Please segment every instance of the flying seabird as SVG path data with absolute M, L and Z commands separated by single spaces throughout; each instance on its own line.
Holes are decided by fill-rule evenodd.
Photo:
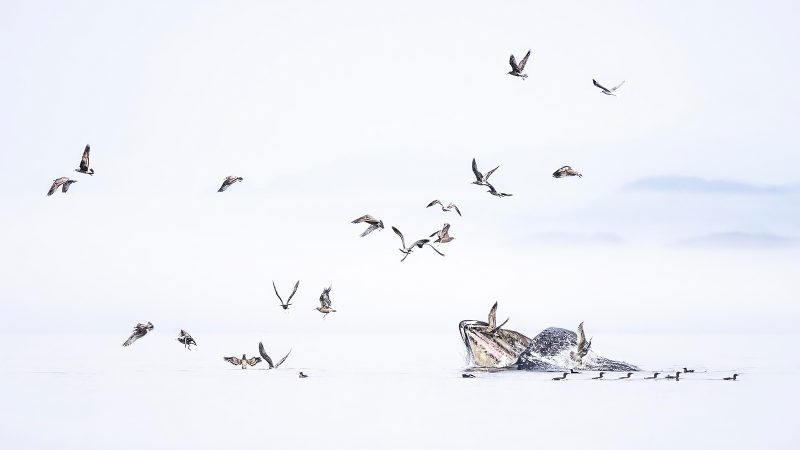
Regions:
M 696 371 L 693 369 L 687 369 L 685 366 L 683 369 L 684 374 L 685 373 L 693 373 Z
M 582 362 L 582 358 L 587 354 L 591 346 L 591 339 L 588 341 L 586 341 L 583 327 L 583 322 L 581 322 L 578 327 L 577 332 L 577 342 L 576 351 L 570 351 L 570 358 L 574 361 L 580 363 Z
M 430 237 L 437 236 L 437 238 L 433 243 L 441 243 L 443 244 L 451 241 L 456 238 L 449 236 L 449 232 L 450 224 L 445 222 L 442 229 L 437 231 L 430 235 Z
M 736 373 L 734 373 L 732 377 L 724 377 L 723 380 L 728 381 L 737 381 L 738 374 Z
M 483 185 L 488 185 L 488 180 L 492 173 L 500 167 L 498 166 L 488 172 L 484 175 L 478 170 L 475 157 L 472 162 L 472 170 L 476 178 L 476 181 L 474 181 L 470 184 Z
M 319 298 L 321 306 L 316 308 L 320 312 L 324 314 L 323 318 L 325 318 L 328 314 L 332 312 L 336 312 L 336 310 L 332 308 L 332 304 L 330 299 L 329 294 L 333 286 L 329 286 L 328 288 L 324 288 L 322 293 Z
M 488 319 L 487 329 L 484 333 L 492 336 L 496 335 L 499 330 L 508 322 L 510 318 L 507 318 L 504 322 L 497 326 L 496 313 L 498 306 L 498 302 L 495 302 L 489 312 Z
M 223 192 L 231 185 L 239 181 L 239 182 L 243 181 L 243 177 L 229 176 L 227 177 L 226 177 L 218 191 L 219 192 Z
M 70 185 L 78 181 L 76 180 L 72 180 L 67 177 L 61 177 L 54 180 L 52 185 L 47 194 L 47 196 L 51 196 L 54 192 L 55 193 L 59 186 L 63 187 L 62 188 L 62 192 L 65 193 L 68 191 Z
M 610 89 L 608 89 L 601 85 L 595 80 L 593 78 L 593 84 L 600 89 L 603 94 L 608 95 L 615 96 L 614 92 L 626 82 L 624 80 L 618 85 Z
M 643 379 L 655 379 L 653 380 L 657 379 L 657 378 L 660 373 L 658 372 L 654 372 L 653 376 L 651 377 L 646 377 Z
M 291 350 L 281 359 L 274 365 L 273 362 L 266 352 L 264 348 L 263 343 L 259 342 L 259 352 L 261 356 L 267 363 L 270 369 L 277 369 L 288 357 L 291 352 Z
M 667 379 L 674 379 L 677 381 L 679 381 L 679 379 L 681 372 L 679 371 L 677 372 L 676 372 L 674 376 L 672 375 L 668 375 L 664 378 Z
M 396 227 L 392 226 L 392 230 L 400 237 L 402 246 L 399 250 L 405 255 L 401 260 L 401 262 L 405 260 L 415 247 L 422 248 L 427 245 L 435 251 L 442 256 L 446 256 L 445 255 L 432 246 L 429 239 L 421 239 L 414 242 L 411 246 L 407 247 L 406 246 L 403 234 L 399 231 Z
M 187 349 L 191 350 L 191 345 L 197 346 L 196 342 L 190 334 L 184 330 L 181 329 L 177 341 L 184 345 Z
M 135 327 L 131 335 L 121 346 L 128 346 L 132 344 L 137 340 L 145 335 L 154 328 L 153 324 L 151 322 L 147 322 L 147 324 L 138 323 Z
M 523 73 L 526 64 L 531 52 L 529 49 L 526 54 L 519 63 L 517 63 L 513 54 L 510 55 L 509 63 L 512 69 L 508 74 L 519 77 L 523 79 L 527 78 L 528 75 Z
M 284 304 L 282 299 L 278 292 L 274 282 L 273 280 L 272 284 L 273 282 L 273 286 L 276 296 L 278 297 L 281 304 L 280 305 L 284 310 L 288 310 L 290 303 L 291 300 L 295 294 L 299 286 L 299 279 L 296 283 L 292 292 L 288 298 L 287 302 Z
M 605 372 L 601 372 L 603 371 L 599 372 L 599 376 L 591 378 L 594 379 L 603 379 L 603 376 Z
M 633 374 L 632 372 L 628 372 L 625 376 L 617 378 L 619 379 L 617 380 L 630 379 Z
M 514 194 L 511 194 L 499 192 L 495 189 L 493 185 L 487 183 L 486 186 L 489 187 L 489 193 L 495 196 L 500 197 L 512 196 Z
M 428 208 L 436 204 L 437 204 L 441 207 L 442 211 L 448 212 L 454 209 L 458 214 L 460 217 L 461 215 L 459 208 L 453 203 L 450 203 L 445 207 L 443 203 L 439 200 L 437 199 L 432 201 L 428 204 L 426 208 Z
M 308 375 L 304 374 L 301 370 L 299 373 L 299 378 L 308 378 Z
M 224 357 L 224 360 L 234 365 L 240 365 L 242 369 L 246 369 L 248 365 L 250 366 L 254 366 L 262 360 L 258 357 L 253 357 L 249 359 L 246 358 L 246 354 L 242 354 L 242 358 L 232 357 Z
M 94 169 L 89 167 L 90 163 L 90 156 L 89 158 L 90 150 L 90 145 L 86 144 L 78 169 L 75 169 L 76 172 L 92 175 L 94 174 Z
M 473 374 L 467 373 L 463 373 L 462 376 L 462 378 L 475 378 L 475 375 Z
M 572 166 L 563 166 L 554 172 L 552 176 L 555 178 L 561 178 L 575 176 L 582 177 L 582 174 L 575 170 L 570 167 Z
M 355 219 L 351 223 L 355 224 L 365 222 L 371 225 L 359 236 L 363 237 L 377 229 L 383 229 L 384 227 L 382 220 L 377 219 L 372 216 L 368 214 Z
M 555 381 L 565 380 L 568 374 L 569 374 L 568 372 L 564 372 L 561 377 L 555 377 L 551 379 Z

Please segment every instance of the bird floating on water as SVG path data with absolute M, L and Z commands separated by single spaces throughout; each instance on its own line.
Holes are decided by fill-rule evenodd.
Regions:
M 462 378 L 475 378 L 475 375 L 473 374 L 467 373 L 463 373 L 462 376 Z
M 237 182 L 238 181 L 239 182 L 244 181 L 242 177 L 233 176 L 230 176 L 226 177 L 218 191 L 219 192 L 223 192 L 231 185 Z
M 283 364 L 290 354 L 291 352 L 291 348 L 288 353 L 275 364 L 274 365 L 272 360 L 266 352 L 263 343 L 259 342 L 259 352 L 261 356 L 267 363 L 270 369 L 276 369 L 282 364 Z
M 737 381 L 738 374 L 736 373 L 734 373 L 732 377 L 724 377 L 723 380 L 728 381 Z
M 295 294 L 299 286 L 299 279 L 296 283 L 292 292 L 285 303 L 283 301 L 276 288 L 274 281 L 271 283 L 273 283 L 273 287 L 276 295 L 279 299 L 280 303 L 280 305 L 284 310 L 288 310 L 290 303 L 291 300 Z
M 191 350 L 191 345 L 197 346 L 196 342 L 192 336 L 187 332 L 181 328 L 177 341 L 184 345 L 187 349 Z
M 563 166 L 554 172 L 552 176 L 555 178 L 561 178 L 575 176 L 582 177 L 582 174 L 575 170 L 570 167 L 572 166 Z
M 603 379 L 604 373 L 606 372 L 601 372 L 603 371 L 599 372 L 599 376 L 591 378 L 594 380 L 597 379 Z
M 564 372 L 561 377 L 555 377 L 551 379 L 555 381 L 565 380 L 567 376 L 568 374 L 569 376 L 569 372 Z
M 499 165 L 485 174 L 485 175 L 480 172 L 477 167 L 476 159 L 473 157 L 472 164 L 472 170 L 475 177 L 476 177 L 476 181 L 473 181 L 471 184 L 481 185 L 488 186 L 488 180 L 491 175 L 499 168 Z
M 437 236 L 437 238 L 433 243 L 441 243 L 443 244 L 451 241 L 456 238 L 449 236 L 449 232 L 450 224 L 445 222 L 442 229 L 437 231 L 430 235 L 430 237 Z
M 321 306 L 316 308 L 320 312 L 324 314 L 323 318 L 325 318 L 328 314 L 332 312 L 336 312 L 336 310 L 332 308 L 332 303 L 329 296 L 332 286 L 327 287 L 329 288 L 324 288 L 322 293 L 319 298 Z
M 232 357 L 224 357 L 224 360 L 232 364 L 241 366 L 241 369 L 246 369 L 248 365 L 250 366 L 254 366 L 258 363 L 261 362 L 261 358 L 258 357 L 246 358 L 246 354 L 242 354 L 242 358 Z
M 367 223 L 370 225 L 359 237 L 363 237 L 367 235 L 373 231 L 377 229 L 383 229 L 384 227 L 382 220 L 377 219 L 372 216 L 368 214 L 355 219 L 351 223 L 355 224 L 362 223 Z
M 72 180 L 67 177 L 61 177 L 54 180 L 53 181 L 52 185 L 47 194 L 47 196 L 51 196 L 61 185 L 62 188 L 62 192 L 65 193 L 68 191 L 70 185 L 77 182 L 77 180 Z
M 517 63 L 515 57 L 512 53 L 509 60 L 509 63 L 512 70 L 508 72 L 508 74 L 522 78 L 523 80 L 529 76 L 523 73 L 526 64 L 531 52 L 529 49 L 525 56 Z
M 665 379 L 673 379 L 677 381 L 679 381 L 679 376 L 680 378 L 681 372 L 679 371 L 677 372 L 676 372 L 674 376 L 672 375 L 666 375 Z
M 76 172 L 90 175 L 94 175 L 94 169 L 89 167 L 90 163 L 90 145 L 86 144 L 78 169 L 75 169 Z
M 301 370 L 299 373 L 299 378 L 308 378 L 308 375 L 303 373 Z
M 458 214 L 460 216 L 462 216 L 458 207 L 453 203 L 452 202 L 445 206 L 444 205 L 440 200 L 437 199 L 432 201 L 425 207 L 428 208 L 436 204 L 438 204 L 444 212 L 448 212 L 454 209 Z
M 591 346 L 591 337 L 589 341 L 586 341 L 583 326 L 583 321 L 578 325 L 577 334 L 577 342 L 576 351 L 570 351 L 570 358 L 574 361 L 580 364 L 582 362 L 582 358 L 586 356 Z
M 624 80 L 618 85 L 610 89 L 606 88 L 593 79 L 593 84 L 600 89 L 603 94 L 612 96 L 616 96 L 614 93 L 617 89 L 621 87 L 625 82 Z
M 660 373 L 658 372 L 654 372 L 653 376 L 651 377 L 646 377 L 643 379 L 655 379 L 653 380 L 657 379 L 657 378 Z
M 392 230 L 400 237 L 402 246 L 400 250 L 404 255 L 400 262 L 405 260 L 415 247 L 419 248 L 423 248 L 423 246 L 427 245 L 435 251 L 442 256 L 446 256 L 440 252 L 430 244 L 430 239 L 421 239 L 416 241 L 411 245 L 407 248 L 406 246 L 403 234 L 399 231 L 396 227 L 392 226 Z
M 618 380 L 629 379 L 630 379 L 633 374 L 632 372 L 628 372 L 625 376 L 619 377 Z
M 693 369 L 687 369 L 685 366 L 683 369 L 683 373 L 693 373 L 696 371 Z
M 139 323 L 135 326 L 133 331 L 131 335 L 121 346 L 128 346 L 132 344 L 137 340 L 145 335 L 155 327 L 153 325 L 150 321 L 145 324 Z

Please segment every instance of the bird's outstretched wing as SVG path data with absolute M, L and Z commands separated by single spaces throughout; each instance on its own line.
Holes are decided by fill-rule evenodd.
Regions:
M 373 231 L 379 228 L 380 227 L 376 224 L 371 224 L 360 236 L 360 237 L 364 237 L 369 234 Z
M 295 285 L 292 292 L 288 298 L 286 304 L 288 305 L 295 294 L 299 286 L 299 280 L 298 280 Z
M 462 215 L 459 209 L 454 203 L 449 203 L 451 204 L 447 207 L 452 207 L 457 212 L 459 216 L 463 216 Z
M 64 178 L 59 178 L 54 180 L 50 189 L 46 195 L 51 196 L 58 188 L 62 184 L 63 184 L 66 179 Z
M 69 188 L 72 183 L 71 180 L 68 180 L 62 184 L 62 192 L 65 193 L 67 192 Z
M 84 150 L 80 164 L 80 171 L 84 172 L 88 172 L 89 168 L 90 149 L 90 145 L 87 144 Z
M 515 58 L 513 54 L 511 54 L 509 61 L 509 63 L 511 67 L 514 72 L 518 72 L 521 70 L 518 66 Z
M 272 282 L 274 290 L 275 293 L 277 297 L 278 297 L 281 304 L 282 305 L 284 305 L 283 301 L 281 297 L 278 292 L 274 282 L 274 279 Z
M 406 247 L 403 234 L 399 231 L 396 227 L 392 226 L 392 230 L 400 237 L 402 246 L 403 248 L 407 248 Z
M 224 360 L 234 365 L 241 365 L 243 361 L 240 358 L 236 357 L 224 357 Z
M 263 343 L 259 342 L 259 353 L 261 356 L 267 363 L 270 369 L 274 368 L 274 365 L 272 360 L 266 352 Z
M 260 362 L 261 362 L 261 358 L 257 357 L 254 357 L 244 360 L 248 365 L 253 366 L 254 366 Z
M 616 86 L 611 89 L 612 92 L 615 91 L 622 86 L 625 82 L 625 80 L 623 80 L 620 84 Z
M 531 53 L 530 49 L 526 54 L 519 63 L 518 66 L 518 71 L 521 72 L 524 70 L 526 64 Z
M 445 254 L 444 254 L 439 251 L 432 245 L 426 242 L 425 244 L 426 244 L 437 253 L 441 256 L 445 256 Z M 421 249 L 421 246 L 420 247 Z
M 281 359 L 275 364 L 275 368 L 277 369 L 279 367 L 283 364 L 290 354 L 292 350 L 290 348 L 290 351 Z
M 442 205 L 440 201 L 438 199 L 430 202 L 426 207 L 427 208 L 428 208 L 436 204 Z
M 594 79 L 593 80 L 593 85 L 599 88 L 604 91 L 609 92 L 609 90 L 600 84 Z
M 122 346 L 126 347 L 130 345 L 140 338 L 142 335 L 138 330 L 134 330 L 134 331 L 131 335 L 122 345 Z
M 486 173 L 485 180 L 488 182 L 489 177 L 499 168 L 499 164 L 498 166 Z
M 478 182 L 482 182 L 484 180 L 483 176 L 477 167 L 476 160 L 477 159 L 473 158 L 472 163 L 472 170 Z M 512 61 L 513 59 L 513 54 L 512 56 Z
M 368 214 L 363 216 L 362 216 L 352 221 L 351 223 L 355 224 L 360 223 L 362 222 L 373 223 L 377 222 L 377 219 Z

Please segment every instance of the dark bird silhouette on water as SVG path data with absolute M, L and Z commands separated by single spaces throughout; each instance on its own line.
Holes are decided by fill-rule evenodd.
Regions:
M 184 345 L 187 349 L 191 350 L 191 345 L 197 346 L 196 342 L 192 336 L 187 332 L 181 328 L 177 341 Z
M 693 373 L 696 371 L 693 369 L 687 369 L 685 366 L 683 369 L 683 373 Z
M 153 325 L 150 321 L 145 324 L 139 323 L 135 326 L 133 331 L 131 335 L 121 346 L 128 346 L 132 344 L 140 338 L 146 335 L 150 331 L 155 327 Z
M 561 377 L 555 377 L 551 379 L 555 381 L 565 380 L 569 374 L 568 372 L 564 372 Z
M 276 369 L 282 364 L 283 364 L 288 357 L 291 352 L 291 350 L 282 358 L 274 365 L 272 360 L 266 352 L 263 343 L 259 342 L 259 352 L 261 356 L 267 363 L 270 369 Z
M 229 176 L 227 177 L 226 177 L 218 191 L 219 192 L 223 192 L 230 186 L 238 181 L 239 182 L 243 181 L 243 177 Z
M 288 310 L 290 303 L 291 300 L 295 294 L 299 286 L 299 279 L 296 283 L 292 292 L 285 303 L 283 301 L 276 288 L 274 281 L 271 283 L 273 283 L 273 287 L 276 295 L 279 299 L 280 303 L 280 305 L 284 310 Z
M 405 260 L 415 247 L 418 248 L 423 248 L 423 246 L 427 245 L 435 251 L 441 256 L 445 256 L 445 255 L 432 246 L 429 239 L 421 239 L 416 241 L 411 245 L 407 247 L 403 235 L 397 228 L 393 226 L 392 229 L 400 238 L 402 247 L 401 246 L 400 250 L 404 255 L 400 262 Z
M 676 375 L 666 375 L 665 379 L 673 379 L 677 381 L 679 381 L 679 376 L 680 378 L 681 372 L 679 371 L 674 374 Z
M 646 379 L 655 379 L 653 380 L 657 379 L 657 378 L 660 373 L 658 372 L 656 372 L 652 375 L 654 376 L 648 377 L 643 378 Z
M 94 175 L 94 169 L 90 167 L 90 145 L 86 144 L 78 169 L 75 169 L 76 172 L 90 175 Z
M 474 374 L 464 373 L 462 374 L 462 378 L 475 378 L 475 376 Z
M 53 181 L 52 185 L 47 194 L 47 196 L 51 196 L 60 187 L 62 188 L 62 192 L 65 193 L 67 192 L 71 184 L 76 183 L 78 180 L 72 180 L 67 177 L 61 177 L 54 180 Z
M 367 223 L 370 225 L 359 237 L 363 237 L 367 235 L 373 231 L 377 229 L 383 229 L 384 227 L 382 220 L 377 219 L 372 216 L 368 214 L 355 219 L 351 223 L 355 224 L 362 223 Z
M 605 372 L 600 371 L 599 376 L 591 378 L 594 380 L 595 379 L 603 379 L 603 377 Z
M 308 375 L 304 374 L 301 370 L 299 373 L 299 378 L 308 378 Z
M 723 378 L 723 380 L 728 381 L 737 381 L 738 374 L 736 373 L 731 377 L 727 377 Z
M 632 372 L 628 372 L 625 376 L 619 377 L 618 380 L 629 379 L 630 379 L 633 374 Z
M 529 57 L 530 57 L 531 52 L 529 49 L 525 56 L 517 63 L 515 57 L 512 53 L 509 60 L 509 63 L 512 69 L 507 73 L 514 76 L 521 77 L 524 81 L 529 75 L 523 73 L 524 69 Z

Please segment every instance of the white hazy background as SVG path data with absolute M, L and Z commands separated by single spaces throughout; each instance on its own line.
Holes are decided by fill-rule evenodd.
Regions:
M 172 339 L 184 327 L 207 347 L 208 336 L 244 333 L 267 340 L 281 333 L 276 353 L 294 345 L 295 366 L 336 371 L 311 354 L 343 361 L 373 357 L 352 342 L 384 335 L 392 352 L 416 352 L 426 363 L 449 351 L 448 371 L 463 368 L 456 326 L 460 319 L 483 319 L 494 300 L 511 328 L 531 335 L 548 326 L 574 327 L 584 320 L 589 333 L 719 333 L 735 335 L 792 331 L 800 315 L 800 195 L 797 74 L 800 64 L 797 2 L 483 2 L 411 1 L 396 3 L 357 1 L 319 2 L 170 1 L 104 2 L 0 2 L 0 168 L 0 274 L 0 327 L 5 335 L 6 375 L 22 403 L 21 391 L 60 396 L 52 383 L 13 374 L 60 336 L 70 336 L 55 353 L 74 352 L 73 362 L 39 370 L 82 370 L 91 350 L 116 355 L 97 341 L 73 336 L 77 333 L 104 333 L 117 348 L 137 322 L 153 321 L 156 330 L 140 342 Z M 455 241 L 441 247 L 445 257 L 419 249 L 401 264 L 394 224 L 410 239 L 425 237 L 449 221 Z M 653 368 L 679 363 L 660 348 L 642 358 L 640 342 L 602 353 Z M 475 157 L 483 173 L 500 164 L 491 182 L 514 197 L 497 199 L 472 184 L 471 158 Z M 384 220 L 387 229 L 359 239 L 365 226 L 348 223 L 366 212 Z M 749 359 L 735 352 L 693 363 L 728 370 Z M 323 320 L 313 308 L 323 287 L 331 284 L 335 313 Z M 530 47 L 526 81 L 507 75 L 509 53 L 521 58 Z M 284 299 L 299 278 L 301 287 L 288 314 L 279 308 L 270 283 L 274 279 Z M 53 179 L 64 176 L 79 180 L 66 195 L 44 196 Z M 75 173 L 85 144 L 92 144 L 93 177 Z M 459 204 L 463 217 L 424 206 L 434 198 Z M 567 163 L 585 174 L 582 179 L 553 179 L 550 173 Z M 617 97 L 603 96 L 591 83 L 592 77 L 609 87 L 626 80 Z M 230 346 L 229 354 L 254 353 L 256 338 Z M 223 194 L 215 192 L 227 174 L 245 177 Z M 761 433 L 751 428 L 751 439 L 723 441 L 752 447 Z M 432 333 L 452 339 L 427 345 L 418 338 Z M 94 391 L 104 406 L 119 389 Z M 318 349 L 337 335 L 351 344 Z M 166 392 L 155 375 L 147 389 Z M 416 333 L 412 346 L 395 340 Z M 758 340 L 785 346 L 782 337 Z M 78 448 L 86 434 L 71 435 Z M 155 363 L 136 357 L 145 368 Z

